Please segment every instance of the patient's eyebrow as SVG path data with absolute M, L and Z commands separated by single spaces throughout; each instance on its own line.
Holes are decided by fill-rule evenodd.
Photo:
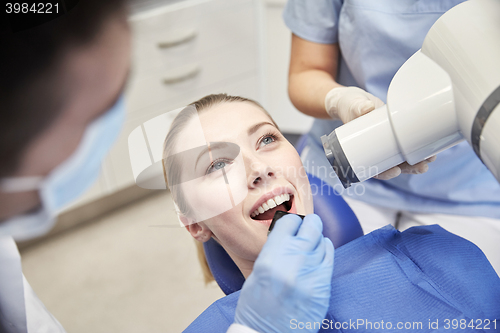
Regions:
M 252 135 L 254 133 L 261 127 L 265 125 L 270 125 L 274 127 L 275 127 L 275 125 L 269 122 L 261 122 L 249 128 L 247 132 L 248 135 Z
M 224 148 L 228 147 L 228 144 L 225 142 L 213 142 L 211 143 L 210 143 L 201 151 L 196 160 L 195 165 L 195 170 L 196 168 L 198 163 L 201 157 L 213 150 L 223 149 Z

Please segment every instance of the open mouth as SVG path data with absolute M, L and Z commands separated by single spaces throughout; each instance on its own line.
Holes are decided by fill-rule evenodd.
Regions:
M 278 195 L 264 203 L 260 206 L 255 211 L 251 213 L 251 218 L 255 220 L 262 221 L 271 221 L 273 218 L 276 211 L 282 211 L 294 213 L 292 209 L 294 201 L 294 196 L 289 194 L 282 194 Z

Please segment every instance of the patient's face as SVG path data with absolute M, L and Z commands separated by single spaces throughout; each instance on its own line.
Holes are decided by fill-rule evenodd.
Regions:
M 190 166 L 197 177 L 180 185 L 187 202 L 194 212 L 190 222 L 203 222 L 215 237 L 233 257 L 250 262 L 255 260 L 267 238 L 267 232 L 276 209 L 301 214 L 309 214 L 313 212 L 312 200 L 309 183 L 300 159 L 295 149 L 281 134 L 262 110 L 253 104 L 244 102 L 231 102 L 212 107 L 192 119 L 181 133 L 177 141 L 176 152 L 182 152 L 209 143 L 210 149 L 206 149 L 192 161 Z

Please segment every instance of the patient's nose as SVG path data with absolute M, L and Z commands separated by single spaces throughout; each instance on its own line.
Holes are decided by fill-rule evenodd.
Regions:
M 266 185 L 271 180 L 276 178 L 276 173 L 273 168 L 263 161 L 253 160 L 250 165 L 249 180 L 249 187 L 256 187 Z

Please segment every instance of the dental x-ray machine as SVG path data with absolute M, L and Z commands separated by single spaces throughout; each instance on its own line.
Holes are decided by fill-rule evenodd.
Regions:
M 405 161 L 413 165 L 466 139 L 473 148 L 477 155 L 500 182 L 500 0 L 470 0 L 456 6 L 444 14 L 432 27 L 426 37 L 422 47 L 397 72 L 389 87 L 386 105 L 339 127 L 330 134 L 321 137 L 327 158 L 346 189 L 352 183 L 364 181 Z

